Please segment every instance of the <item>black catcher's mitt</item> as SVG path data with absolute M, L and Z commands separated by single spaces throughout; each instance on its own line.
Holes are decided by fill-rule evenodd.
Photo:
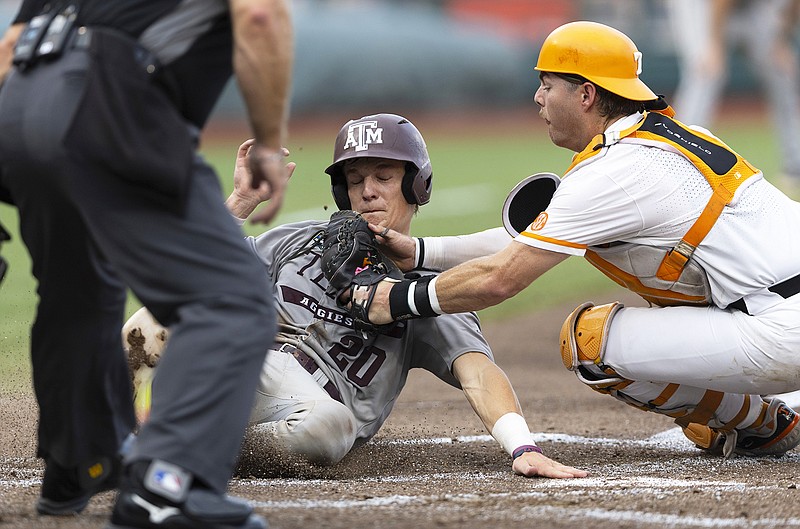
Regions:
M 392 261 L 384 256 L 378 249 L 377 241 L 366 220 L 357 213 L 350 210 L 343 210 L 332 213 L 325 235 L 321 265 L 324 274 L 329 283 L 327 293 L 334 296 L 338 305 L 343 306 L 342 294 L 349 293 L 353 287 L 370 287 L 387 278 L 399 280 L 403 278 L 403 274 Z M 349 310 L 356 320 L 357 327 L 361 330 L 376 330 L 375 326 L 370 324 L 366 313 L 361 305 L 353 305 Z M 369 302 L 364 305 L 369 307 Z

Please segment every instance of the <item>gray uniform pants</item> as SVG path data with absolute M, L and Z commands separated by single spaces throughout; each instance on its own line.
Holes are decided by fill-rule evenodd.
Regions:
M 40 408 L 39 455 L 70 467 L 91 455 L 113 455 L 134 425 L 130 388 L 120 337 L 127 286 L 173 334 L 155 380 L 151 417 L 133 446 L 129 461 L 158 458 L 184 467 L 217 492 L 224 492 L 234 467 L 266 349 L 274 336 L 275 311 L 267 296 L 267 276 L 244 243 L 241 232 L 224 207 L 218 180 L 212 169 L 194 153 L 191 129 L 136 61 L 130 42 L 95 34 L 91 50 L 72 48 L 56 61 L 37 65 L 24 73 L 13 72 L 0 92 L 0 185 L 9 189 L 20 213 L 21 235 L 31 254 L 40 300 L 31 338 L 34 385 Z

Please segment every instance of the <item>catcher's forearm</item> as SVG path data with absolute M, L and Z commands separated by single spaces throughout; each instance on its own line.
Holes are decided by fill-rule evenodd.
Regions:
M 384 282 L 379 285 L 372 301 L 367 303 L 369 307 L 369 320 L 375 323 L 385 323 L 389 321 L 420 317 L 431 317 L 446 313 L 454 313 L 476 311 L 496 304 L 514 295 L 518 290 L 504 288 L 512 283 L 493 280 L 494 269 L 490 264 L 492 258 L 483 258 L 473 260 L 447 271 L 439 276 L 428 276 L 391 283 Z
M 441 310 L 446 313 L 455 313 L 480 310 L 497 304 L 512 297 L 532 283 L 535 279 L 569 256 L 565 254 L 539 249 L 513 240 L 501 251 L 491 256 L 472 260 L 445 272 L 438 277 L 435 284 L 436 294 Z

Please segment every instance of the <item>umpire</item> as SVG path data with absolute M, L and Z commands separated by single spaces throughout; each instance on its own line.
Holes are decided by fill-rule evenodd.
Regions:
M 31 338 L 34 387 L 40 410 L 38 455 L 47 464 L 37 510 L 42 514 L 62 514 L 81 511 L 94 493 L 118 486 L 120 490 L 109 527 L 151 527 L 258 528 L 266 525 L 245 503 L 225 496 L 248 416 L 266 344 L 273 340 L 275 317 L 264 275 L 224 205 L 216 173 L 196 152 L 199 134 L 232 71 L 236 73 L 257 142 L 253 166 L 259 184 L 271 187 L 274 205 L 259 220 L 268 221 L 281 202 L 288 175 L 283 158 L 292 57 L 292 28 L 286 0 L 86 0 L 60 1 L 24 0 L 16 22 L 30 21 L 16 41 L 14 67 L 0 91 L 0 186 L 7 188 L 19 210 L 21 236 L 31 255 L 40 299 Z M 121 471 L 116 456 L 134 426 L 129 377 L 120 341 L 127 286 L 161 323 L 174 329 L 167 354 L 154 383 L 152 415 L 131 446 Z

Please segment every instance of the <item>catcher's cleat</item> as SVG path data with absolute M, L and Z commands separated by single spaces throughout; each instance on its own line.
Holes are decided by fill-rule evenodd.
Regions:
M 121 463 L 119 458 L 98 457 L 88 464 L 77 467 L 69 468 L 62 467 L 53 461 L 47 461 L 42 486 L 41 494 L 36 505 L 37 512 L 41 515 L 73 515 L 82 512 L 88 504 L 92 496 L 101 492 L 115 489 L 119 482 Z
M 716 454 L 722 453 L 726 458 L 735 453 L 741 455 L 754 457 L 765 456 L 780 456 L 800 445 L 800 415 L 780 400 L 776 398 L 764 399 L 768 402 L 767 415 L 767 424 L 757 429 L 743 429 L 725 433 L 707 426 L 693 423 L 683 428 L 683 432 L 695 445 L 709 453 Z

